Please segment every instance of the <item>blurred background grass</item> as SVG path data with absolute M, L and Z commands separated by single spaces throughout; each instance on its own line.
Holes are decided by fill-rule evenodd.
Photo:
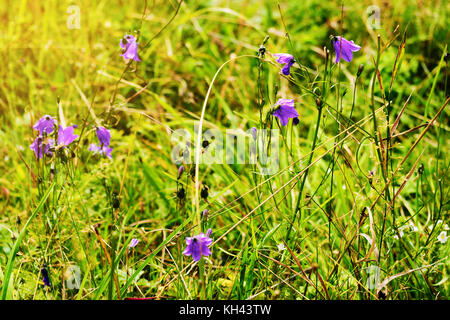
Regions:
M 266 49 L 271 53 L 292 51 L 284 34 L 288 31 L 300 63 L 313 71 L 322 71 L 324 45 L 334 53 L 329 36 L 339 34 L 341 10 L 340 2 L 308 1 L 185 1 L 171 24 L 145 48 L 144 46 L 172 17 L 178 5 L 176 1 L 147 1 L 147 10 L 142 20 L 146 1 L 45 1 L 5 0 L 0 3 L 0 82 L 0 166 L 2 194 L 0 212 L 2 255 L 0 265 L 4 266 L 12 243 L 10 235 L 20 229 L 17 218 L 25 221 L 36 202 L 36 195 L 33 154 L 28 147 L 34 139 L 32 124 L 44 114 L 58 114 L 56 99 L 60 98 L 68 124 L 81 124 L 88 110 L 77 87 L 84 93 L 98 118 L 105 118 L 116 85 L 125 67 L 118 44 L 124 34 L 140 30 L 140 62 L 137 69 L 125 74 L 115 101 L 113 133 L 114 161 L 101 169 L 84 154 L 80 158 L 76 175 L 76 192 L 69 192 L 63 198 L 58 217 L 59 235 L 40 234 L 42 227 L 34 225 L 21 250 L 21 256 L 16 273 L 16 298 L 46 297 L 36 282 L 42 262 L 42 249 L 48 245 L 46 255 L 56 279 L 62 279 L 65 267 L 76 262 L 90 277 L 88 287 L 94 288 L 106 270 L 100 247 L 89 230 L 92 223 L 101 223 L 104 238 L 108 238 L 108 219 L 103 187 L 98 177 L 105 176 L 120 194 L 124 236 L 137 225 L 142 242 L 139 252 L 146 257 L 184 218 L 179 216 L 175 195 L 177 167 L 172 163 L 169 129 L 191 127 L 199 117 L 203 100 L 213 76 L 222 63 L 233 57 L 246 54 L 255 55 L 265 36 L 271 36 Z M 351 63 L 342 65 L 342 85 L 350 91 L 345 98 L 347 104 L 351 102 L 352 80 L 360 64 L 366 65 L 354 113 L 356 120 L 368 115 L 370 74 L 374 70 L 372 59 L 376 54 L 376 38 L 379 33 L 385 44 L 399 24 L 401 33 L 407 29 L 406 51 L 392 95 L 395 114 L 413 91 L 414 97 L 406 110 L 399 127 L 400 132 L 421 124 L 424 119 L 424 109 L 448 39 L 449 5 L 444 1 L 345 1 L 343 35 L 363 47 Z M 271 273 L 281 266 L 271 263 L 271 272 L 260 265 L 261 261 L 245 249 L 250 231 L 250 224 L 243 224 L 227 237 L 216 254 L 217 265 L 212 266 L 209 298 L 247 298 L 280 280 Z M 257 123 L 257 62 L 252 59 L 241 59 L 230 63 L 223 71 L 215 85 L 208 106 L 205 121 L 206 128 L 240 128 L 245 131 Z M 209 208 L 212 212 L 253 187 L 252 177 L 247 166 L 224 166 L 201 167 L 201 180 L 209 184 L 212 199 Z M 301 119 L 300 123 L 298 152 L 305 155 L 310 145 L 316 116 L 314 100 L 296 87 L 278 76 L 279 69 L 269 65 L 265 72 L 268 90 L 273 93 L 275 84 L 279 86 L 279 96 L 296 98 Z M 188 298 L 182 284 L 165 287 L 179 269 L 165 253 L 146 270 L 138 285 L 145 294 Z M 311 254 L 324 269 L 332 268 L 327 237 L 326 216 L 315 206 L 311 215 L 311 233 L 303 235 L 305 255 Z M 283 236 L 273 230 L 290 215 L 290 203 L 256 221 L 260 234 L 256 243 L 264 247 L 270 237 L 267 255 L 275 252 Z M 434 173 L 438 130 L 433 128 L 425 140 L 423 161 L 430 175 L 420 200 L 431 202 L 428 213 L 438 210 L 433 203 L 437 187 Z M 220 234 L 258 204 L 256 197 L 247 197 L 213 221 L 216 233 Z M 423 280 L 406 279 L 396 284 L 394 298 L 432 298 L 437 292 L 422 290 Z M 381 56 L 380 73 L 388 85 L 401 36 Z M 445 77 L 442 71 L 430 100 L 430 119 L 446 98 Z M 439 174 L 443 180 L 446 194 L 448 111 L 444 110 L 441 120 L 444 164 Z M 378 5 L 381 11 L 381 29 L 373 30 L 367 27 L 367 7 Z M 399 213 L 415 211 L 416 185 L 412 182 L 404 191 L 407 195 Z M 310 192 L 319 184 L 329 164 L 325 161 L 316 166 L 307 183 Z M 336 207 L 345 216 L 353 208 L 347 191 L 339 189 L 336 198 L 343 199 Z M 80 8 L 80 29 L 70 29 L 67 24 L 73 12 L 66 11 L 71 5 Z M 293 289 L 285 285 L 286 291 L 265 293 L 267 297 L 290 298 L 301 297 Z M 375 156 L 372 150 L 361 157 L 365 172 L 376 167 Z M 349 292 L 330 280 L 334 298 L 349 298 Z M 415 139 L 407 137 L 398 146 L 398 157 L 405 153 Z M 403 271 L 393 260 L 386 264 L 385 274 Z M 436 283 L 448 276 L 448 263 L 436 273 Z M 257 271 L 249 281 L 248 270 L 241 268 L 247 259 Z M 252 286 L 241 283 L 237 292 L 235 281 L 243 273 Z M 337 283 L 343 283 L 351 276 L 341 270 Z M 288 178 L 283 174 L 274 181 L 280 187 Z M 332 137 L 332 130 L 323 129 L 322 140 Z M 59 290 L 44 293 L 49 297 L 60 298 Z M 345 185 L 346 177 L 337 176 L 336 185 Z M 86 290 L 77 297 L 93 297 L 92 290 Z M 427 226 L 427 213 L 416 222 Z M 192 199 L 189 195 L 185 207 L 189 215 Z M 277 6 L 279 2 L 286 27 L 285 31 Z M 440 257 L 449 256 L 447 250 L 434 253 Z M 281 161 L 283 169 L 290 162 L 287 157 Z M 322 200 L 326 202 L 329 195 L 321 190 Z M 439 295 L 448 296 L 448 284 Z M 422 263 L 438 260 L 427 256 Z M 145 90 L 126 104 L 145 85 Z M 330 124 L 334 121 L 328 116 L 323 122 Z M 74 237 L 75 227 L 79 227 L 79 237 Z M 181 236 L 176 245 L 185 245 Z M 187 287 L 196 286 L 191 278 Z M 129 294 L 138 294 L 135 287 Z M 225 196 L 220 191 L 230 189 Z M 146 117 L 134 111 L 145 112 Z

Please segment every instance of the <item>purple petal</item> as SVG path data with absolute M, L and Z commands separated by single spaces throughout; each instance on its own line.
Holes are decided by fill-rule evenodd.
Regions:
M 198 240 L 197 241 L 193 241 L 191 246 L 192 256 L 194 260 L 195 261 L 199 261 L 201 258 L 201 245 Z
M 357 45 L 352 41 L 349 41 L 344 38 L 338 36 L 334 39 L 335 55 L 335 63 L 339 62 L 341 57 L 344 61 L 350 62 L 352 60 L 353 56 L 353 52 L 360 50 L 361 47 Z
M 281 53 L 278 54 L 273 54 L 274 57 L 278 57 L 279 58 L 275 60 L 279 63 L 282 64 L 290 63 L 293 59 L 293 56 L 289 54 Z
M 56 120 L 52 117 L 48 115 L 44 115 L 43 117 L 39 119 L 35 125 L 34 124 L 33 129 L 37 130 L 41 133 L 39 134 L 42 135 L 45 133 L 49 134 L 49 133 L 53 132 L 54 128 L 55 123 L 56 125 Z
M 110 131 L 105 128 L 101 126 L 96 129 L 97 136 L 99 140 L 101 145 L 108 146 L 109 146 L 111 136 Z
M 58 134 L 58 145 L 63 146 L 67 146 L 71 144 L 78 136 L 73 134 L 75 126 L 71 126 L 66 128 L 63 128 L 60 124 Z
M 207 256 L 211 255 L 211 252 L 208 246 L 204 243 L 202 243 L 201 247 L 201 251 L 203 252 L 201 252 L 203 256 Z
M 139 240 L 135 238 L 133 238 L 130 243 L 129 246 L 130 249 L 135 247 L 139 242 Z

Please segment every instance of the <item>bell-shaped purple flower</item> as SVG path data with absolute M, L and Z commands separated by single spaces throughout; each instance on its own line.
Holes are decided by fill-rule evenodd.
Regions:
M 277 57 L 276 61 L 281 64 L 285 64 L 284 65 L 282 69 L 282 73 L 285 75 L 289 75 L 290 73 L 290 68 L 295 62 L 295 60 L 293 56 L 289 54 L 281 53 L 277 54 L 273 54 L 274 57 Z
M 45 132 L 47 134 L 53 132 L 54 128 L 54 127 L 56 124 L 56 120 L 52 117 L 48 115 L 45 115 L 37 121 L 37 122 L 33 127 L 33 129 L 38 130 L 40 135 L 43 136 Z
M 294 119 L 299 117 L 298 113 L 294 106 L 294 99 L 279 99 L 275 105 L 275 107 L 278 106 L 273 113 L 274 116 L 279 118 L 282 125 L 285 126 L 289 123 L 289 118 L 293 118 Z
M 103 156 L 106 156 L 112 159 L 112 157 L 111 153 L 113 149 L 105 145 L 102 145 L 101 147 L 95 144 L 90 144 L 88 150 L 93 152 L 95 154 L 99 154 Z
M 110 131 L 105 128 L 101 126 L 96 129 L 97 136 L 101 145 L 108 146 L 109 146 L 111 137 Z
M 45 265 L 41 268 L 41 272 L 43 279 L 44 286 L 46 286 L 50 287 L 51 285 L 51 284 L 49 276 L 48 271 Z
M 211 250 L 210 252 L 209 246 L 212 244 L 213 240 L 210 236 L 213 230 L 209 229 L 206 234 L 202 233 L 193 237 L 187 237 L 186 242 L 187 246 L 183 253 L 184 255 L 188 256 L 192 256 L 193 260 L 198 262 L 202 256 L 207 256 L 211 255 Z
M 50 138 L 47 138 L 44 142 L 44 138 L 40 136 L 38 136 L 33 143 L 33 144 L 30 145 L 30 149 L 34 151 L 35 153 L 36 158 L 40 159 L 42 158 L 44 154 L 50 155 L 52 154 L 50 150 L 50 148 L 54 146 L 54 140 Z
M 341 58 L 345 61 L 349 62 L 352 60 L 353 56 L 353 52 L 359 51 L 361 47 L 357 45 L 352 41 L 346 40 L 345 38 L 338 36 L 337 36 L 333 38 L 333 42 L 335 50 L 335 63 L 339 62 Z
M 139 242 L 140 241 L 136 238 L 133 238 L 130 243 L 128 248 L 131 249 L 135 247 Z
M 60 124 L 58 134 L 58 146 L 64 146 L 64 147 L 69 145 L 79 136 L 74 134 L 74 130 L 77 126 L 76 125 L 67 127 L 68 128 L 63 128 Z
M 141 61 L 138 56 L 137 50 L 138 48 L 138 44 L 135 37 L 131 35 L 126 35 L 121 39 L 120 46 L 124 51 L 125 52 L 121 55 L 125 60 L 129 60 L 131 59 L 135 61 Z

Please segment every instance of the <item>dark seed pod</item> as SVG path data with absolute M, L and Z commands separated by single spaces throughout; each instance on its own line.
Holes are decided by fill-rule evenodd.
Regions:
M 203 148 L 207 148 L 209 145 L 209 141 L 206 140 L 205 139 L 202 143 Z
M 262 44 L 259 49 L 259 56 L 264 57 L 266 50 L 266 49 Z
M 424 171 L 424 167 L 423 163 L 421 163 L 418 169 L 419 176 L 420 175 L 422 175 Z
M 120 206 L 120 201 L 117 193 L 115 192 L 113 192 L 112 200 L 112 204 L 114 209 L 118 209 Z
M 182 187 L 178 190 L 177 194 L 177 198 L 180 200 L 183 200 L 185 197 L 185 191 L 183 187 Z
M 206 186 L 204 186 L 201 191 L 201 196 L 205 201 L 208 197 L 208 187 Z
M 318 107 L 320 109 L 322 106 L 322 100 L 318 98 L 316 100 L 317 109 Z
M 378 294 L 378 299 L 383 300 L 387 299 L 386 298 L 386 294 L 382 291 L 380 291 L 382 290 L 378 291 L 377 296 Z
M 44 286 L 46 286 L 50 287 L 51 285 L 50 279 L 48 273 L 48 271 L 46 267 L 47 267 L 45 263 L 41 269 L 41 273 L 43 278 Z

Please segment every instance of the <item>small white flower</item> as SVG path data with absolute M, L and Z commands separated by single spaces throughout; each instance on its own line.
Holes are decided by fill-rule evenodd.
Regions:
M 445 224 L 444 226 L 444 230 L 447 231 L 449 231 L 450 229 L 448 225 L 449 224 Z
M 399 232 L 400 238 L 404 236 L 404 234 L 403 230 L 399 230 Z M 396 233 L 393 237 L 393 238 L 398 240 L 399 238 L 397 234 Z
M 446 243 L 448 236 L 447 238 L 446 231 L 442 231 L 438 236 L 437 239 L 438 241 L 444 244 L 445 243 Z
M 419 231 L 419 230 L 410 219 L 409 223 L 410 231 L 415 232 Z
M 277 246 L 277 247 L 280 252 L 286 249 L 285 245 L 283 244 L 285 243 L 279 243 Z

